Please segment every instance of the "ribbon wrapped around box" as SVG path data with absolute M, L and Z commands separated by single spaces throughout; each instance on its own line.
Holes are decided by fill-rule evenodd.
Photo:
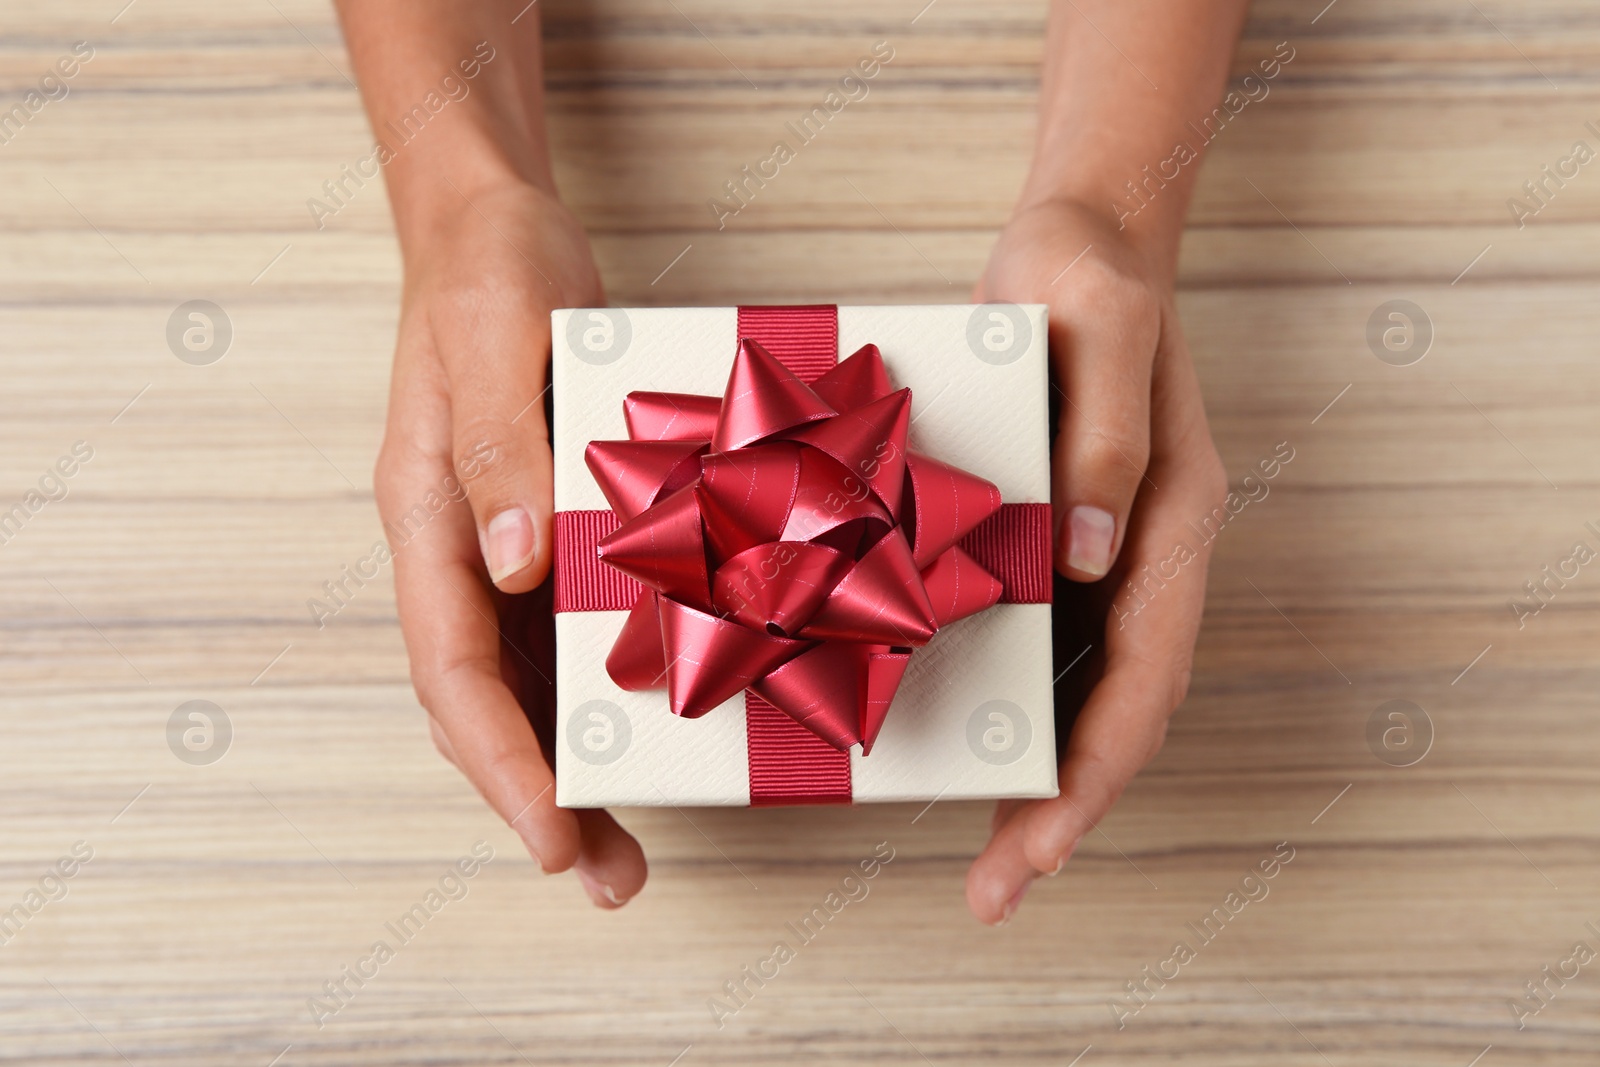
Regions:
M 1042 309 L 989 304 L 974 308 L 577 309 L 553 315 L 556 458 L 557 801 L 567 807 L 624 804 L 787 804 L 971 796 L 1041 796 L 1055 793 L 1049 669 L 1050 531 Z M 839 361 L 842 327 L 876 336 Z M 715 392 L 696 392 L 718 368 L 723 378 Z M 988 468 L 982 475 L 958 462 L 971 455 Z

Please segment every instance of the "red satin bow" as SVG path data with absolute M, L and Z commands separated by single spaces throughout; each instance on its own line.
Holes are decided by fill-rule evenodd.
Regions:
M 644 585 L 607 659 L 607 672 L 626 691 L 667 687 L 672 713 L 696 718 L 748 688 L 842 752 L 857 743 L 870 752 L 912 652 L 941 627 L 996 604 L 1003 586 L 955 543 L 1000 508 L 1000 492 L 986 480 L 906 449 L 911 402 L 910 389 L 892 390 L 877 346 L 867 345 L 808 385 L 755 341 L 741 340 L 723 398 L 635 391 L 624 402 L 629 441 L 591 441 L 585 459 L 621 525 L 598 543 L 600 559 Z

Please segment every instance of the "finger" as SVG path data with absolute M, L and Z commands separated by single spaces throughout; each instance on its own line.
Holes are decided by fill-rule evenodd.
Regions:
M 647 878 L 647 866 L 641 845 L 604 809 L 576 811 L 582 838 L 581 853 L 575 867 L 577 877 L 595 905 L 607 909 L 620 908 L 641 890 Z
M 1157 461 L 1151 471 L 1168 488 L 1142 497 L 1124 552 L 1127 573 L 1145 574 L 1146 563 L 1171 560 L 1175 544 L 1187 538 L 1195 553 L 1175 579 L 1167 580 L 1147 608 L 1114 607 L 1106 625 L 1106 671 L 1077 718 L 1062 765 L 1060 796 L 1019 808 L 975 861 L 968 882 L 968 900 L 976 915 L 990 920 L 1014 910 L 1036 875 L 1058 873 L 1086 833 L 1107 814 L 1128 782 L 1159 750 L 1171 714 L 1186 692 L 1194 640 L 1203 606 L 1207 545 L 1194 545 L 1185 523 L 1192 515 L 1206 513 L 1225 488 L 1207 430 L 1197 384 L 1180 338 L 1173 339 L 1171 363 L 1160 366 L 1153 393 Z
M 443 387 L 433 363 L 402 355 L 397 362 L 388 433 L 378 471 L 377 495 L 393 552 L 397 601 L 416 692 L 443 734 L 442 746 L 489 803 L 516 832 L 546 872 L 567 869 L 577 858 L 581 841 L 575 815 L 554 805 L 553 777 L 526 716 L 499 674 L 501 641 L 488 591 L 481 579 L 472 515 L 464 503 L 447 501 L 437 512 L 425 509 L 426 520 L 414 518 L 413 502 L 440 498 L 441 488 L 452 480 Z
M 538 291 L 518 283 L 490 289 L 481 285 L 448 294 L 429 308 L 432 336 L 449 380 L 453 464 L 466 485 L 480 551 L 491 581 L 505 592 L 520 593 L 536 587 L 548 573 L 551 553 L 552 478 L 551 457 L 543 405 L 550 340 L 549 310 L 545 284 L 533 278 Z
M 1128 783 L 1159 751 L 1173 707 L 1169 680 L 1158 666 L 1128 655 L 1115 660 L 1091 695 L 1073 729 L 1062 764 L 1059 796 L 1042 802 L 1028 814 L 1021 842 L 1029 868 L 1042 873 L 1057 873 L 1087 833 L 1109 813 Z
M 1011 807 L 1003 818 L 997 818 L 998 825 L 986 847 L 969 869 L 966 885 L 966 896 L 969 909 L 980 921 L 992 925 L 1004 925 L 1011 917 L 1039 872 L 1029 865 L 1023 845 L 1026 814 L 1039 801 L 1031 801 Z
M 1129 512 L 1144 477 L 1149 451 L 1151 364 L 1159 333 L 1159 305 L 1140 282 L 1091 257 L 1075 273 L 1073 288 L 1052 304 L 1049 327 L 1053 366 L 1060 400 L 1058 431 L 1052 459 L 1052 494 L 1059 525 L 1056 541 L 1056 569 L 1071 579 L 1095 582 L 1110 570 L 1125 535 Z
M 1187 694 L 1194 646 L 1204 604 L 1205 576 L 1211 546 L 1196 539 L 1188 520 L 1208 512 L 1226 487 L 1208 435 L 1192 368 L 1179 340 L 1153 403 L 1159 460 L 1152 470 L 1166 488 L 1148 493 L 1127 548 L 1130 585 L 1113 603 L 1106 631 L 1106 671 L 1076 721 L 1062 765 L 1060 795 L 1029 812 L 1024 843 L 1030 865 L 1047 872 L 1059 869 L 1084 835 L 1107 814 L 1133 776 L 1158 752 L 1171 715 Z
M 460 764 L 448 739 L 438 721 L 433 715 L 429 714 L 427 718 L 431 739 L 440 755 L 459 770 Z
M 1014 799 L 1002 799 L 997 802 L 991 815 L 990 826 L 991 835 L 997 832 L 1021 802 Z
M 527 717 L 504 682 L 499 669 L 500 635 L 493 621 L 493 606 L 473 564 L 458 556 L 443 557 L 424 542 L 413 552 L 402 551 L 395 556 L 397 594 L 417 695 L 441 728 L 449 755 L 495 811 L 516 831 L 545 873 L 568 869 L 578 857 L 581 839 L 574 814 L 555 805 L 554 780 Z M 472 549 L 470 516 L 459 517 L 461 548 Z
M 1171 708 L 1165 703 L 1166 693 L 1152 693 L 1146 679 L 1157 672 L 1126 657 L 1111 663 L 1075 723 L 1062 764 L 1060 795 L 1022 808 L 999 829 L 969 870 L 967 894 L 970 908 L 983 921 L 992 922 L 1013 910 L 1034 878 L 1058 872 L 1084 836 L 1110 809 L 1127 783 L 1158 749 Z
M 1017 809 L 1027 803 L 1027 801 L 1018 799 L 1004 799 L 997 802 L 991 818 L 991 834 L 998 832 L 999 828 L 1012 816 Z

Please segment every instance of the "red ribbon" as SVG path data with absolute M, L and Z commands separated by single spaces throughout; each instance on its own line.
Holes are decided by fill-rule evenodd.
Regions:
M 830 306 L 740 308 L 738 351 L 724 398 L 633 392 L 624 402 L 630 440 L 591 442 L 585 457 L 613 510 L 557 513 L 555 610 L 630 610 L 607 662 L 608 673 L 624 690 L 666 687 L 673 713 L 696 718 L 745 689 L 752 805 L 850 802 L 850 747 L 870 751 L 912 652 L 940 627 L 1001 602 L 1048 603 L 1051 585 L 1049 505 L 1002 505 L 995 486 L 969 473 L 906 450 L 911 391 L 891 389 L 877 346 L 867 345 L 843 362 L 837 362 L 837 308 Z

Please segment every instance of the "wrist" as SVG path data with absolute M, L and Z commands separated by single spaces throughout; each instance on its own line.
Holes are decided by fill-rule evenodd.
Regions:
M 545 154 L 522 140 L 498 140 L 495 134 L 470 128 L 452 131 L 426 147 L 410 146 L 399 148 L 384 171 L 402 253 L 409 264 L 418 254 L 453 235 L 463 214 L 483 210 L 483 205 L 508 195 L 525 197 L 530 194 L 559 203 Z
M 1177 257 L 1191 192 L 1190 182 L 1170 180 L 1152 166 L 1134 170 L 1117 163 L 1096 163 L 1092 166 L 1061 166 L 1037 159 L 1018 200 L 1017 213 L 1034 210 L 1066 210 L 1091 215 L 1142 257 L 1155 273 L 1170 281 L 1175 276 Z
M 1062 185 L 1025 191 L 1018 201 L 1009 225 L 1015 226 L 1027 215 L 1077 218 L 1082 233 L 1089 235 L 1091 244 L 1107 253 L 1118 247 L 1125 253 L 1120 261 L 1157 288 L 1170 292 L 1175 288 L 1177 255 L 1182 229 L 1181 219 L 1175 226 L 1164 219 L 1159 226 L 1150 211 L 1143 212 L 1141 217 L 1128 217 L 1128 208 L 1113 202 L 1104 187 Z M 1023 226 L 1035 225 L 1024 221 Z

